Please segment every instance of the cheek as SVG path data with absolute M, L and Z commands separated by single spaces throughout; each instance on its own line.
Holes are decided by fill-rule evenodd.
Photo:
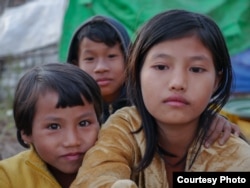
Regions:
M 89 74 L 91 75 L 94 69 L 94 64 L 89 64 L 87 65 L 84 63 L 79 62 L 79 68 L 83 70 Z
M 56 145 L 56 144 L 53 140 L 52 138 L 51 141 L 50 141 L 46 139 L 41 138 L 41 139 L 38 140 L 37 138 L 35 141 L 34 139 L 32 144 L 35 149 L 39 155 L 43 160 L 47 161 L 47 159 L 50 159 L 56 152 L 55 153 L 55 148 L 59 147 L 59 145 Z M 47 154 L 49 153 L 50 155 Z
M 157 94 L 154 89 L 158 88 L 160 86 L 158 85 L 162 83 L 162 78 L 158 75 L 150 70 L 145 68 L 146 69 L 142 69 L 140 77 L 141 89 L 143 93 L 148 94 Z
M 210 83 L 206 84 L 203 82 L 206 87 L 207 88 L 197 86 L 197 89 L 193 88 L 193 91 L 196 91 L 195 94 L 191 94 L 192 98 L 192 104 L 196 104 L 195 107 L 196 109 L 200 109 L 200 111 L 206 110 L 205 109 L 209 103 L 214 92 L 214 85 Z M 203 88 L 205 89 L 200 89 Z
M 84 137 L 84 133 L 83 135 L 85 142 L 82 143 L 84 143 L 88 146 L 86 146 L 86 150 L 87 150 L 93 146 L 98 138 L 98 135 L 100 128 L 95 128 L 97 129 L 93 129 L 92 131 L 86 133 Z
M 141 79 L 141 90 L 144 103 L 148 111 L 152 108 L 157 104 L 158 94 L 159 90 L 158 92 L 157 86 L 157 82 L 144 71 L 142 71 L 140 79 Z
M 85 139 L 88 138 L 87 141 L 88 139 L 91 143 L 92 142 L 96 141 L 100 130 L 100 126 L 98 125 L 94 126 L 93 126 L 91 130 L 84 132 L 85 136 L 84 135 Z
M 100 126 L 96 127 L 93 131 L 91 135 L 91 138 L 89 138 L 93 141 L 91 142 L 95 142 L 97 140 L 100 129 Z
M 120 66 L 118 62 L 116 66 L 112 68 L 112 73 L 115 78 L 115 83 L 116 81 L 117 85 L 122 86 L 126 79 L 125 69 L 124 64 L 120 64 Z
M 122 75 L 125 75 L 125 64 L 123 60 L 121 59 L 119 60 L 116 61 L 118 62 L 112 62 L 112 69 L 114 73 Z

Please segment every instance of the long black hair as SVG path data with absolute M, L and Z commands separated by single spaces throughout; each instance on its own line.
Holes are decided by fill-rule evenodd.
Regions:
M 205 47 L 211 52 L 215 69 L 217 74 L 221 73 L 221 79 L 218 88 L 214 93 L 209 103 L 204 111 L 201 115 L 197 132 L 195 152 L 196 154 L 193 158 L 193 162 L 196 157 L 197 153 L 201 146 L 201 140 L 205 139 L 205 134 L 209 127 L 216 113 L 222 108 L 229 98 L 231 89 L 232 79 L 232 68 L 229 54 L 224 37 L 217 24 L 210 18 L 202 14 L 181 10 L 170 10 L 158 14 L 148 21 L 140 30 L 131 49 L 129 59 L 127 71 L 128 81 L 128 94 L 137 108 L 141 116 L 142 122 L 141 128 L 137 131 L 144 131 L 146 140 L 146 148 L 145 153 L 138 167 L 138 170 L 144 170 L 151 162 L 157 149 L 157 126 L 154 118 L 147 110 L 144 104 L 141 88 L 140 74 L 147 54 L 150 49 L 157 44 L 164 41 L 186 37 L 194 35 L 198 37 Z

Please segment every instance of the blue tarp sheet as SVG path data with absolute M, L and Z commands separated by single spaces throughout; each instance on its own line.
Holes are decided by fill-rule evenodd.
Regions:
M 231 58 L 232 62 L 233 69 L 234 73 L 234 80 L 233 93 L 250 93 L 250 48 L 246 50 L 244 50 L 244 51 L 232 56 Z

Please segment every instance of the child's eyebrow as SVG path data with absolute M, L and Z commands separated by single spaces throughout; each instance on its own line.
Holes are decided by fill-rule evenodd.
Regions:
M 202 54 L 200 55 L 198 55 L 190 56 L 190 60 L 195 61 L 202 61 L 209 62 L 210 60 L 210 58 Z
M 91 112 L 87 111 L 89 112 L 81 113 L 83 114 L 79 115 L 79 118 L 84 118 L 89 117 L 94 115 L 95 116 L 96 115 L 95 111 Z
M 152 57 L 152 59 L 162 58 L 167 59 L 167 58 L 171 58 L 171 56 L 166 53 L 156 53 L 158 54 L 154 54 Z
M 95 115 L 96 115 L 94 111 L 93 112 L 87 111 L 89 112 L 85 112 L 80 114 L 75 117 L 80 118 L 84 118 L 89 117 Z M 57 121 L 61 119 L 63 118 L 61 118 L 56 115 L 49 115 L 45 117 L 45 120 L 52 120 Z
M 206 62 L 210 61 L 210 58 L 206 56 L 203 54 L 199 55 L 193 55 L 192 57 L 192 54 L 189 58 L 190 60 L 195 61 L 206 61 Z M 171 59 L 171 55 L 170 55 L 166 53 L 158 53 L 156 54 L 155 54 L 150 58 L 153 59 L 161 58 L 164 59 L 162 58 L 167 59 Z

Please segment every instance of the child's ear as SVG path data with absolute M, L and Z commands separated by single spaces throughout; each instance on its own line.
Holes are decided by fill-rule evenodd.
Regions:
M 24 142 L 24 143 L 29 144 L 33 143 L 32 142 L 31 134 L 30 136 L 29 136 L 25 134 L 23 130 L 21 132 L 21 137 Z

